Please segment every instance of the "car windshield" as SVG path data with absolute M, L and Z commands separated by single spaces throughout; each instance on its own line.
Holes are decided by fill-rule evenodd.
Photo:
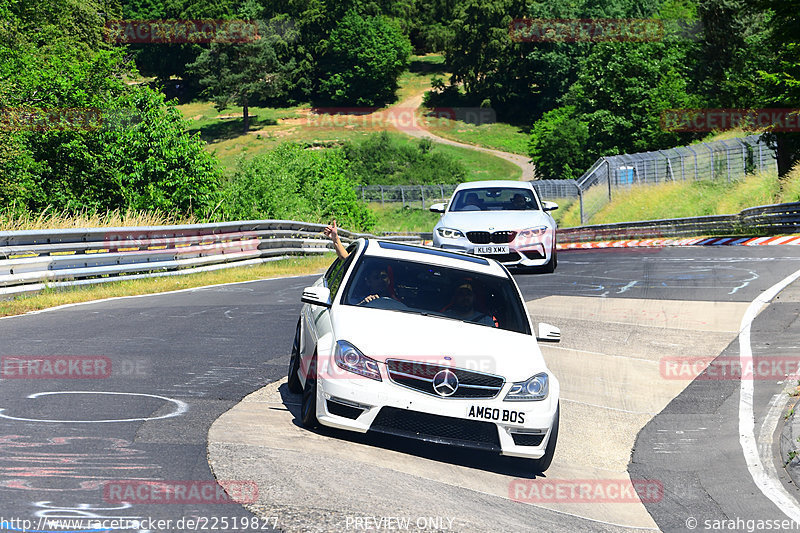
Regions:
M 509 278 L 489 275 L 453 268 L 408 261 L 375 257 L 363 257 L 347 284 L 341 299 L 343 305 L 376 308 L 458 320 L 530 335 L 530 330 L 523 304 L 513 283 Z
M 487 187 L 485 188 L 472 188 L 459 191 L 452 200 L 450 211 L 460 212 L 467 211 L 513 211 L 536 210 L 541 209 L 531 189 L 510 187 Z

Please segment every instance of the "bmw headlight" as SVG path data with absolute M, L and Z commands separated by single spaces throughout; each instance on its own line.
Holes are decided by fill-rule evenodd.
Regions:
M 548 376 L 546 373 L 540 373 L 522 382 L 517 382 L 513 383 L 511 388 L 503 401 L 538 401 L 546 399 L 549 393 Z
M 456 229 L 447 228 L 441 227 L 436 229 L 440 237 L 445 238 L 451 239 L 460 238 L 464 237 L 464 234 L 460 231 Z
M 548 229 L 548 226 L 539 226 L 525 229 L 519 232 L 517 238 L 522 239 L 531 239 L 538 238 L 544 235 Z
M 358 349 L 348 342 L 339 340 L 337 342 L 334 355 L 334 359 L 337 365 L 344 370 L 364 376 L 378 381 L 382 381 L 377 361 L 374 360 L 362 354 Z

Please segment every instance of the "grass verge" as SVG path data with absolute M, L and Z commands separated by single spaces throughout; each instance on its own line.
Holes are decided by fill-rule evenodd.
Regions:
M 381 205 L 380 203 L 369 203 L 369 209 L 376 215 L 376 224 L 372 233 L 384 232 L 431 232 L 433 228 L 440 218 L 440 214 L 431 212 L 427 209 L 422 209 L 421 206 L 407 206 L 404 208 L 401 204 L 395 203 Z
M 602 224 L 713 215 L 735 214 L 749 207 L 800 200 L 800 167 L 797 167 L 783 180 L 779 180 L 775 172 L 761 172 L 731 183 L 722 181 L 674 182 L 612 190 L 612 202 L 607 201 L 608 190 L 603 187 L 594 187 L 584 194 L 584 209 L 587 214 L 593 214 L 587 224 Z M 580 226 L 580 204 L 576 201 L 556 217 L 562 227 Z
M 233 268 L 185 275 L 120 281 L 87 286 L 62 288 L 49 288 L 37 294 L 19 296 L 10 300 L 0 300 L 0 316 L 17 315 L 62 305 L 116 297 L 158 293 L 219 284 L 240 282 L 296 275 L 322 273 L 334 259 L 335 255 L 331 253 L 320 256 L 298 256 L 259 265 Z

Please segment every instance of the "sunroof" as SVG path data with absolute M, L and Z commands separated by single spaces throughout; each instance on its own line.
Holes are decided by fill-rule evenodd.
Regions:
M 437 248 L 432 248 L 408 245 L 406 244 L 383 241 L 379 241 L 378 243 L 381 248 L 396 250 L 413 252 L 450 258 L 461 260 L 483 265 L 488 265 L 489 263 L 486 259 L 478 257 L 473 257 L 459 253 L 451 252 Z

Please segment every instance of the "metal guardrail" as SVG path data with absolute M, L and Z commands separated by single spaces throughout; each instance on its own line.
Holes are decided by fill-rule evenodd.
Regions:
M 325 253 L 332 250 L 332 243 L 321 234 L 326 225 L 282 220 L 265 220 L 215 224 L 20 231 L 0 232 L 0 296 L 39 291 L 46 287 L 57 287 L 182 274 L 261 263 L 293 255 Z M 725 235 L 766 235 L 800 232 L 800 202 L 747 208 L 738 214 L 598 225 L 559 229 L 558 242 L 573 243 L 597 240 Z M 380 238 L 413 243 L 431 239 L 430 232 L 413 235 L 391 234 Z M 358 237 L 377 237 L 370 234 L 359 234 L 340 229 L 339 234 L 345 244 Z
M 746 209 L 739 214 L 695 217 L 585 226 L 558 230 L 558 240 L 562 243 L 567 243 L 617 239 L 705 236 L 724 235 L 771 235 L 796 232 L 800 231 L 800 202 L 753 207 Z
M 266 220 L 211 224 L 162 226 L 19 231 L 0 232 L 0 296 L 39 291 L 47 286 L 55 287 L 166 275 L 180 274 L 260 263 L 292 255 L 322 253 L 332 250 L 332 243 L 320 233 L 326 225 L 282 220 Z M 382 238 L 407 242 L 421 242 L 417 235 L 390 235 Z M 370 234 L 361 234 L 340 230 L 339 235 L 344 243 L 363 236 L 376 237 Z

